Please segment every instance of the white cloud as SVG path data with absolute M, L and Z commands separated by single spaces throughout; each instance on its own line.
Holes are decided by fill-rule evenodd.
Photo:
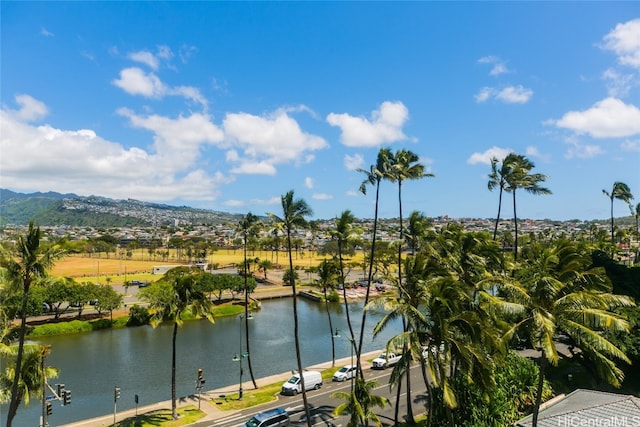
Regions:
M 112 81 L 115 86 L 119 87 L 131 95 L 140 95 L 147 98 L 160 99 L 170 95 L 179 96 L 196 102 L 202 105 L 206 109 L 208 103 L 197 88 L 186 86 L 169 87 L 162 82 L 158 76 L 153 73 L 145 73 L 142 69 L 135 67 L 127 68 L 120 71 L 120 78 Z
M 488 64 L 494 65 L 490 71 L 488 75 L 495 76 L 503 74 L 510 72 L 509 71 L 506 66 L 504 61 L 498 57 L 494 56 L 486 56 L 479 59 L 478 62 Z
M 640 109 L 634 105 L 626 104 L 618 99 L 609 97 L 594 104 L 590 109 L 583 111 L 571 111 L 567 113 L 559 120 L 552 120 L 549 122 L 558 127 L 572 130 L 578 134 L 582 134 L 586 133 L 595 138 L 608 138 L 629 137 L 640 133 Z
M 54 37 L 54 34 L 46 29 L 47 28 L 42 27 L 40 31 L 40 34 L 46 37 Z
M 148 51 L 139 51 L 137 52 L 133 52 L 128 54 L 128 58 L 133 61 L 142 63 L 148 66 L 153 70 L 157 70 L 159 66 L 159 61 L 154 54 Z
M 354 197 L 362 194 L 357 191 L 352 189 L 348 189 L 345 194 L 350 197 Z
M 528 146 L 527 148 L 526 146 L 525 154 L 530 157 L 537 158 L 541 159 L 542 161 L 547 162 L 551 159 L 550 158 L 549 156 L 541 153 L 540 152 L 537 147 L 532 146 Z
M 358 154 L 356 154 L 352 156 L 348 154 L 344 156 L 344 164 L 346 169 L 349 170 L 356 170 L 364 165 L 364 159 L 362 155 Z
M 305 187 L 309 189 L 313 189 L 314 187 L 314 180 L 310 177 L 306 177 L 304 181 L 305 185 Z
M 627 139 L 629 140 L 625 140 L 621 145 L 621 148 L 625 151 L 631 151 L 640 152 L 640 139 L 632 140 Z
M 500 100 L 506 103 L 518 103 L 522 104 L 528 102 L 533 95 L 533 91 L 520 85 L 516 86 L 510 86 L 506 87 L 499 91 L 496 95 L 496 99 Z
M 476 101 L 476 102 L 481 103 L 485 102 L 490 99 L 493 95 L 494 90 L 492 88 L 488 87 L 484 87 L 480 89 L 480 90 L 474 97 Z
M 329 200 L 333 199 L 333 196 L 329 194 L 325 193 L 314 193 L 311 197 L 315 200 Z
M 341 141 L 344 145 L 352 147 L 375 147 L 385 143 L 390 143 L 406 139 L 407 138 L 403 132 L 402 127 L 409 118 L 408 110 L 402 102 L 394 102 L 386 101 L 381 104 L 379 109 L 372 112 L 371 119 L 360 117 L 355 117 L 345 113 L 341 114 L 330 113 L 326 119 L 328 123 L 341 129 Z
M 15 102 L 21 107 L 17 110 L 11 110 L 7 109 L 4 113 L 10 114 L 17 118 L 18 120 L 28 122 L 40 120 L 46 116 L 49 112 L 47 107 L 45 104 L 29 95 L 23 94 L 15 96 Z
M 256 205 L 276 205 L 281 203 L 281 199 L 280 196 L 275 196 L 268 199 L 252 199 L 245 201 L 235 199 L 231 199 L 223 202 L 223 205 L 234 207 L 242 207 Z
M 565 157 L 569 159 L 573 158 L 586 159 L 598 156 L 604 154 L 605 152 L 600 146 L 591 144 L 585 144 L 575 140 L 571 139 L 567 141 L 568 147 Z
M 16 190 L 72 192 L 85 195 L 96 194 L 117 198 L 135 198 L 143 200 L 168 201 L 179 199 L 210 200 L 217 198 L 221 186 L 234 180 L 218 172 L 208 173 L 197 163 L 200 159 L 199 150 L 203 144 L 214 143 L 222 139 L 222 133 L 202 115 L 194 115 L 173 120 L 156 116 L 140 117 L 121 109 L 120 114 L 129 118 L 134 125 L 155 132 L 153 150 L 148 151 L 136 147 L 126 148 L 122 144 L 106 140 L 90 129 L 67 130 L 55 128 L 49 125 L 33 126 L 27 121 L 36 116 L 42 116 L 46 110 L 46 105 L 26 95 L 21 98 L 21 104 L 31 106 L 23 108 L 22 113 L 4 109 L 0 110 L 0 144 L 2 151 L 0 162 L 3 185 Z
M 632 87 L 638 84 L 635 78 L 632 74 L 620 74 L 616 69 L 609 68 L 602 74 L 602 78 L 606 83 L 608 95 L 615 98 L 624 97 L 628 95 Z
M 197 47 L 183 44 L 180 48 L 179 51 L 178 55 L 182 63 L 187 63 L 191 57 L 197 53 L 198 51 Z
M 528 102 L 533 95 L 533 91 L 520 85 L 515 86 L 508 86 L 500 89 L 492 87 L 482 87 L 478 93 L 474 95 L 476 102 L 481 103 L 485 102 L 492 98 L 507 104 L 512 104 L 516 103 L 523 104 Z
M 507 155 L 513 151 L 512 149 L 493 146 L 483 152 L 476 152 L 471 155 L 467 160 L 467 164 L 476 164 L 480 163 L 489 165 L 492 158 L 496 158 L 500 160 L 504 159 Z
M 141 95 L 150 98 L 161 98 L 167 93 L 167 88 L 155 74 L 151 73 L 147 74 L 142 69 L 135 67 L 127 68 L 120 71 L 120 78 L 112 81 L 115 86 L 119 87 L 131 95 Z
M 614 29 L 607 34 L 604 38 L 603 48 L 614 52 L 618 57 L 618 61 L 620 64 L 640 69 L 640 19 L 635 19 L 624 23 L 618 24 Z
M 228 113 L 223 121 L 223 127 L 225 135 L 225 147 L 236 151 L 236 157 L 232 160 L 241 164 L 233 169 L 233 173 L 250 173 L 275 174 L 277 165 L 291 163 L 298 164 L 313 160 L 312 152 L 329 147 L 327 142 L 321 137 L 304 132 L 296 121 L 285 110 L 281 109 L 264 116 L 257 116 L 246 113 Z M 242 151 L 242 155 L 237 153 Z

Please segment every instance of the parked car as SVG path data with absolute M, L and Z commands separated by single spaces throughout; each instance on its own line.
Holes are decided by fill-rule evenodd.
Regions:
M 372 363 L 372 369 L 386 369 L 387 367 L 395 365 L 401 358 L 403 356 L 392 353 L 388 353 L 384 352 L 374 359 Z
M 290 419 L 287 411 L 281 408 L 277 408 L 266 411 L 257 414 L 251 418 L 245 423 L 245 427 L 285 427 L 290 425 Z
M 340 382 L 350 379 L 356 376 L 357 369 L 357 365 L 345 365 L 335 372 L 333 376 L 332 380 Z
M 297 372 L 287 381 L 283 384 L 281 390 L 281 394 L 286 395 L 295 395 L 302 392 L 302 385 L 300 376 Z M 303 376 L 304 380 L 305 390 L 318 389 L 322 386 L 323 382 L 320 372 L 314 371 L 303 371 Z

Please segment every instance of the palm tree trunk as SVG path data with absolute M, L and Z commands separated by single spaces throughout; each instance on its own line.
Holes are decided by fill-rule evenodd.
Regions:
M 532 427 L 537 427 L 538 416 L 542 398 L 543 385 L 544 381 L 544 376 L 546 365 L 546 358 L 544 350 L 542 352 L 539 364 L 539 375 L 536 393 L 536 400 L 532 417 Z
M 287 238 L 289 261 L 291 276 L 291 282 L 293 298 L 294 329 L 294 337 L 296 357 L 298 369 L 298 372 L 300 376 L 303 400 L 303 403 L 305 410 L 306 419 L 308 427 L 312 427 L 312 423 L 311 416 L 308 404 L 304 380 L 299 337 L 299 327 L 297 307 L 297 296 L 294 271 L 293 268 L 293 264 L 291 240 L 291 233 L 289 229 L 287 229 Z
M 24 289 L 21 308 L 21 320 L 19 334 L 19 342 L 14 374 L 13 383 L 11 389 L 11 398 L 7 415 L 7 427 L 12 427 L 12 422 L 17 412 L 20 403 L 19 394 L 19 386 L 22 367 L 22 362 L 24 351 L 24 343 L 26 332 L 26 315 L 28 300 L 28 294 L 30 286 L 30 278 L 26 276 L 24 284 Z
M 172 418 L 177 421 L 178 418 L 176 402 L 176 342 L 178 327 L 178 323 L 174 321 L 174 326 L 172 340 L 172 357 L 171 380 L 171 389 L 172 411 Z
M 331 336 L 332 350 L 332 367 L 335 367 L 335 341 L 334 332 L 332 324 L 332 320 L 329 307 L 329 302 L 327 298 L 327 289 L 325 284 L 323 287 L 323 291 L 326 311 L 327 313 L 330 332 Z
M 359 338 L 359 343 L 356 350 L 357 375 L 364 379 L 361 367 L 361 356 L 363 344 L 367 310 L 366 309 L 370 296 L 370 288 L 371 288 L 375 250 L 376 237 L 377 233 L 379 196 L 380 180 L 377 180 L 376 189 L 376 195 L 374 221 L 372 239 L 369 263 L 369 267 L 366 293 L 362 313 L 362 319 Z
M 349 331 L 350 336 L 349 341 L 352 348 L 355 346 L 355 338 L 353 329 L 352 324 L 350 318 L 350 312 L 348 303 L 346 295 L 346 286 L 344 273 L 344 269 L 342 255 L 342 242 L 340 237 L 338 240 L 338 247 L 339 265 L 342 285 L 343 287 L 343 296 L 347 323 Z
M 612 246 L 615 242 L 614 241 L 614 215 L 613 206 L 614 198 L 612 194 L 611 198 L 611 202 L 610 213 L 611 221 L 610 225 L 611 229 L 611 240 Z
M 514 260 L 517 260 L 518 252 L 518 226 L 516 208 L 516 188 L 513 188 L 512 192 L 513 194 L 513 200 L 514 222 L 515 234 L 514 253 Z
M 245 334 L 247 357 L 248 366 L 252 382 L 255 389 L 258 389 L 257 385 L 252 368 L 250 346 L 249 332 L 248 321 L 248 306 L 249 302 L 248 300 L 247 277 L 247 239 L 245 231 L 244 240 L 244 287 L 245 295 L 244 308 Z
M 255 390 L 258 388 L 254 375 L 252 367 L 251 359 L 250 342 L 249 336 L 248 315 L 249 314 L 248 309 L 248 292 L 246 288 L 246 283 L 245 286 L 245 313 L 244 317 L 245 325 L 245 340 L 247 355 L 247 361 L 251 379 Z M 245 276 L 245 283 L 246 281 L 246 274 Z
M 494 242 L 496 239 L 498 226 L 501 213 L 501 206 L 503 191 L 502 186 L 500 187 L 499 196 L 499 206 L 497 215 L 494 228 L 493 238 Z

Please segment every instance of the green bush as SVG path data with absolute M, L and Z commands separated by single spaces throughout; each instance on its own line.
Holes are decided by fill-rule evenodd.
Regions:
M 130 308 L 129 313 L 129 317 L 126 323 L 126 326 L 139 326 L 149 324 L 150 318 L 151 317 L 148 311 L 145 307 L 141 307 L 137 305 L 135 305 Z
M 81 332 L 89 332 L 93 330 L 91 323 L 89 322 L 77 320 L 66 322 L 62 322 L 45 324 L 34 327 L 32 332 L 29 335 L 30 337 L 47 336 L 69 334 Z

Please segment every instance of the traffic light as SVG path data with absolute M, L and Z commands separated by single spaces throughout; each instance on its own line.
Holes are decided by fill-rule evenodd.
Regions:
M 47 416 L 52 415 L 52 403 L 50 402 L 46 402 L 46 414 L 49 415 Z
M 120 389 L 119 387 L 115 387 L 114 390 L 114 401 L 117 401 L 120 397 Z
M 205 382 L 205 380 L 203 376 L 203 369 L 201 368 L 199 368 L 197 372 L 197 383 L 196 381 L 197 387 L 201 387 Z
M 63 396 L 65 392 L 65 384 L 57 384 L 57 395 L 58 399 L 63 400 Z
M 63 405 L 69 405 L 71 402 L 71 391 L 69 390 L 65 390 L 63 396 Z

